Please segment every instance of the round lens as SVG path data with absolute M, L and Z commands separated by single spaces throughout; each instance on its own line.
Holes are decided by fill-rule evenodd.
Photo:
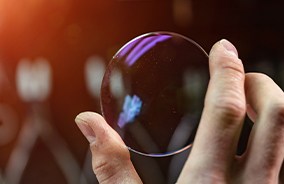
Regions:
M 101 106 L 103 115 L 106 120 L 119 134 L 130 150 L 146 156 L 159 157 L 172 155 L 178 153 L 191 147 L 199 122 L 203 106 L 204 98 L 208 82 L 208 56 L 204 50 L 194 41 L 184 36 L 175 33 L 165 32 L 154 32 L 142 35 L 132 40 L 122 47 L 114 56 L 107 68 L 102 82 L 101 91 Z

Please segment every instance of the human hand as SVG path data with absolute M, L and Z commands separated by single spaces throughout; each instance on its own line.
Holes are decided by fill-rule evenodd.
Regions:
M 251 73 L 245 74 L 241 60 L 238 57 L 237 51 L 231 43 L 225 40 L 222 40 L 213 46 L 209 55 L 210 80 L 207 93 L 203 112 L 192 150 L 177 182 L 180 183 L 217 183 L 224 184 L 228 183 L 247 184 L 284 184 L 284 170 L 283 166 L 284 152 L 284 96 L 283 92 L 270 78 L 263 74 L 257 73 Z M 92 163 L 94 172 L 97 178 L 100 183 L 142 183 L 131 162 L 129 152 L 119 135 L 111 128 L 99 114 L 88 112 L 79 114 L 76 118 L 76 122 L 82 132 L 90 143 L 92 154 Z M 246 152 L 241 156 L 236 156 L 235 154 L 244 118 L 246 112 L 255 124 L 252 130 Z

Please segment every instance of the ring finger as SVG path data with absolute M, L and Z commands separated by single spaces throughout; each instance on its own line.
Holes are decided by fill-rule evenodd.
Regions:
M 256 113 L 256 121 L 251 134 L 247 151 L 244 157 L 243 163 L 244 165 L 244 170 L 243 170 L 246 180 L 249 179 L 253 183 L 276 183 L 279 179 L 280 171 L 284 156 L 284 93 L 270 78 L 262 74 L 251 73 L 246 75 L 245 84 L 247 102 Z

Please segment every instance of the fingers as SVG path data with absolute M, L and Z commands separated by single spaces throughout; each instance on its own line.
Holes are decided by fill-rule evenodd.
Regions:
M 278 181 L 280 170 L 284 157 L 284 93 L 270 78 L 262 74 L 251 73 L 246 75 L 246 82 L 245 86 L 246 90 L 247 101 L 256 113 L 256 121 L 250 137 L 249 146 L 246 155 L 245 163 L 246 175 L 259 176 L 258 178 L 262 178 L 262 182 L 266 183 Z M 265 181 L 266 178 L 270 181 Z
M 100 184 L 101 183 L 142 183 L 131 162 L 129 152 L 119 135 L 106 123 L 103 117 L 98 114 L 90 112 L 85 112 L 78 115 L 75 120 L 78 126 L 84 135 L 87 139 L 89 141 L 92 153 L 92 163 L 94 172 Z
M 199 170 L 199 173 L 209 173 L 209 177 L 226 178 L 231 163 L 234 158 L 236 148 L 244 116 L 246 111 L 244 89 L 244 71 L 242 62 L 238 58 L 236 49 L 231 43 L 225 40 L 222 40 L 214 45 L 209 55 L 210 81 L 205 101 L 205 105 L 198 130 L 190 156 L 183 170 L 179 181 L 185 181 L 191 171 Z M 198 178 L 200 176 L 195 176 L 194 178 Z M 207 177 L 201 176 L 200 177 L 206 178 Z

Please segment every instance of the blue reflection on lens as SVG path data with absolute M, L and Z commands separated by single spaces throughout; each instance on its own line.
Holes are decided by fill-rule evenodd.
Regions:
M 118 122 L 118 126 L 121 128 L 122 128 L 127 124 L 133 122 L 134 118 L 140 113 L 142 105 L 142 102 L 138 96 L 135 95 L 134 94 L 132 98 L 130 95 L 127 95 L 125 98 L 123 108 L 123 112 L 120 113 Z

